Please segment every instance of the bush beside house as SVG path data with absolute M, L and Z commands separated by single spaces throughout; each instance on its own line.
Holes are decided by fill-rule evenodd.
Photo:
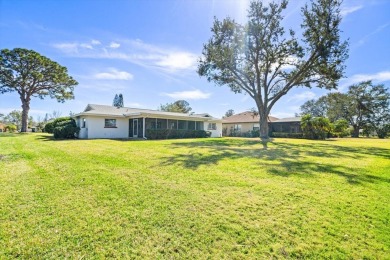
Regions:
M 201 138 L 210 137 L 211 133 L 203 130 L 190 130 L 170 129 L 146 129 L 146 137 L 149 139 L 165 139 L 186 138 Z
M 71 139 L 76 138 L 77 134 L 78 134 L 80 130 L 79 126 L 78 128 L 74 119 L 69 117 L 60 117 L 62 118 L 58 118 L 53 121 L 46 124 L 44 128 L 44 132 L 51 133 L 53 133 L 55 139 Z

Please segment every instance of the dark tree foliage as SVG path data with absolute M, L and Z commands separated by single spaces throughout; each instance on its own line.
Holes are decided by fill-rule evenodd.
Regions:
M 55 139 L 72 139 L 76 138 L 77 134 L 79 133 L 80 129 L 76 124 L 75 120 L 72 118 L 68 118 L 67 120 L 55 121 L 55 126 L 53 130 L 53 134 Z
M 367 92 L 371 100 L 369 103 L 368 108 L 369 113 L 365 117 L 365 123 L 371 127 L 377 134 L 379 138 L 383 138 L 387 137 L 390 132 L 390 96 L 389 89 L 385 88 L 383 84 L 373 85 L 367 87 L 363 90 Z
M 331 133 L 332 127 L 331 123 L 330 123 L 329 119 L 328 119 L 324 117 L 313 117 L 310 115 L 306 115 L 302 117 L 301 122 L 301 127 L 305 138 L 312 139 L 318 139 L 323 140 Z
M 118 94 L 115 94 L 115 96 L 113 102 L 113 106 L 117 106 L 118 102 Z
M 124 107 L 123 95 L 120 92 L 119 96 L 117 93 L 115 96 L 113 102 L 113 106 L 118 107 Z
M 159 108 L 159 110 L 169 112 L 188 113 L 192 110 L 192 109 L 187 101 L 183 100 L 179 100 L 172 103 L 168 103 L 164 105 L 161 104 Z
M 316 100 L 314 99 L 306 101 L 300 108 L 301 113 L 299 114 L 302 116 L 308 114 L 309 114 L 315 117 L 326 117 L 328 108 L 327 96 L 323 96 Z
M 367 135 L 371 131 L 375 131 L 379 137 L 384 138 L 388 132 L 388 125 L 390 125 L 390 94 L 388 89 L 382 84 L 375 85 L 370 81 L 364 81 L 357 84 L 350 86 L 346 93 L 338 93 L 340 92 L 330 93 L 321 97 L 317 100 L 312 100 L 308 101 L 301 106 L 301 115 L 309 114 L 315 117 L 318 116 L 325 116 L 329 118 L 331 122 L 336 122 L 340 120 L 346 120 L 349 125 L 353 127 L 352 137 L 359 137 L 359 133 L 362 128 Z
M 370 81 L 364 81 L 349 87 L 348 92 L 344 94 L 340 93 L 334 93 L 329 99 L 329 105 L 328 116 L 331 120 L 344 119 L 348 121 L 348 122 L 353 128 L 352 137 L 359 137 L 359 132 L 365 125 L 369 124 L 376 130 L 377 125 L 380 132 L 381 126 L 385 126 L 389 115 L 389 104 L 390 96 L 387 89 L 381 84 L 375 85 Z
M 235 114 L 234 110 L 233 109 L 229 109 L 225 114 L 224 118 L 225 117 L 229 117 Z
M 123 95 L 120 93 L 118 96 L 118 105 L 116 106 L 120 107 L 124 107 Z
M 252 1 L 248 13 L 248 22 L 242 26 L 230 18 L 220 21 L 215 19 L 210 40 L 204 45 L 203 52 L 198 65 L 198 74 L 221 86 L 226 85 L 235 93 L 245 92 L 255 101 L 260 117 L 260 136 L 266 149 L 268 138 L 268 127 L 267 118 L 272 108 L 278 100 L 296 86 L 317 87 L 329 89 L 336 88 L 338 80 L 343 76 L 344 62 L 347 58 L 348 44 L 340 40 L 340 0 L 313 0 L 310 5 L 305 5 L 302 9 L 303 23 L 302 21 L 303 36 L 298 40 L 294 31 L 290 29 L 287 34 L 281 23 L 284 17 L 282 13 L 287 7 L 288 2 L 284 0 L 279 3 L 271 2 L 268 6 L 261 1 Z
M 16 48 L 12 50 L 4 49 L 0 50 L 0 94 L 15 91 L 19 94 L 22 105 L 22 121 L 21 132 L 27 132 L 27 124 L 31 98 L 36 97 L 43 99 L 47 96 L 57 99 L 60 103 L 68 99 L 74 99 L 73 89 L 79 83 L 69 76 L 66 68 L 34 51 L 20 48 Z

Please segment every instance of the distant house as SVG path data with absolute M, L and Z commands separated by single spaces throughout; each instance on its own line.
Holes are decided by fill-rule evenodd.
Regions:
M 6 125 L 2 123 L 0 123 L 0 132 L 5 132 L 5 127 Z
M 246 111 L 223 119 L 222 125 L 223 129 L 223 136 L 251 136 L 245 134 L 254 131 L 261 129 L 260 128 L 259 123 L 260 117 L 254 113 L 250 111 Z M 303 133 L 300 125 L 301 117 L 284 118 L 280 119 L 275 117 L 269 116 L 268 119 L 269 130 L 269 134 L 272 136 L 273 133 Z
M 148 130 L 202 130 L 209 131 L 212 137 L 222 137 L 222 120 L 211 116 L 207 113 L 203 114 L 191 114 L 168 112 L 154 110 L 123 107 L 117 107 L 104 105 L 88 104 L 84 111 L 73 116 L 77 124 L 80 128 L 79 138 L 85 139 L 94 138 L 148 138 Z
M 233 134 L 234 133 L 247 133 L 245 132 L 255 131 L 260 129 L 260 125 L 259 123 L 260 117 L 253 112 L 249 111 L 239 113 L 223 119 L 222 124 L 224 136 L 229 136 Z M 269 123 L 278 120 L 278 118 L 269 115 L 268 120 Z

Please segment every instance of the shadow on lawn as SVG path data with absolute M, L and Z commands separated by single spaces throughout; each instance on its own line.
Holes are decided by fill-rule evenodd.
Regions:
M 352 165 L 336 165 L 329 163 L 315 163 L 315 157 L 324 157 L 338 159 L 347 158 L 359 160 L 365 158 L 365 155 L 371 155 L 386 159 L 390 159 L 390 149 L 363 147 L 346 147 L 333 144 L 333 142 L 321 141 L 303 144 L 283 143 L 273 143 L 267 151 L 261 149 L 262 146 L 258 140 L 245 140 L 224 139 L 220 140 L 212 140 L 189 142 L 174 142 L 168 146 L 173 149 L 186 148 L 183 152 L 175 152 L 171 155 L 165 157 L 164 165 L 178 164 L 186 168 L 195 169 L 203 165 L 215 165 L 220 161 L 226 159 L 232 160 L 244 158 L 255 159 L 251 163 L 258 163 L 258 167 L 265 167 L 270 174 L 285 177 L 293 176 L 314 177 L 314 173 L 335 174 L 346 179 L 351 184 L 357 184 L 377 182 L 385 182 L 390 183 L 390 179 L 378 176 L 367 174 L 357 174 L 355 170 L 360 170 Z M 312 161 L 301 160 L 308 157 L 313 157 Z M 190 148 L 202 149 L 199 151 Z

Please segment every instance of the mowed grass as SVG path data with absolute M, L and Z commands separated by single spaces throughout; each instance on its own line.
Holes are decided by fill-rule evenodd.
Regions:
M 258 140 L 233 138 L 150 141 L 84 140 L 54 141 L 46 134 L 1 134 L 0 139 L 0 258 L 176 258 L 250 259 L 257 258 L 319 258 L 390 259 L 390 140 L 368 139 L 346 139 L 322 141 L 287 139 L 275 139 L 268 151 L 263 151 Z

